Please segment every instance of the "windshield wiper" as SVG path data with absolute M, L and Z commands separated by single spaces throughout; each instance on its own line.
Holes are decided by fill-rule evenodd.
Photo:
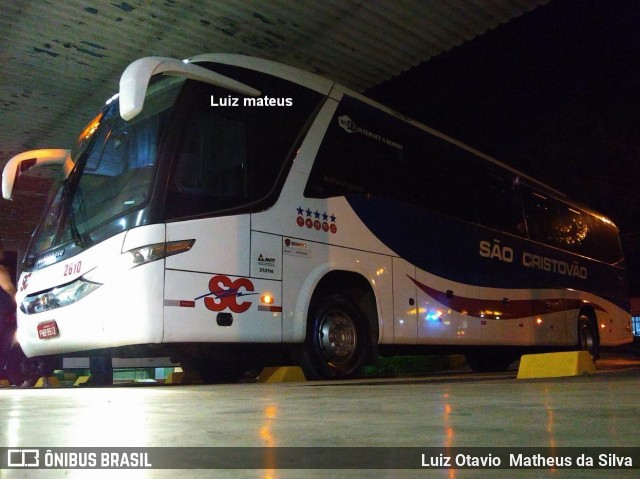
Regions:
M 88 149 L 87 147 L 80 155 L 75 163 L 75 166 L 68 176 L 63 182 L 63 199 L 64 205 L 67 215 L 70 230 L 74 243 L 80 247 L 87 247 L 87 242 L 84 237 L 80 232 L 77 226 L 73 202 L 80 179 L 79 173 L 84 167 L 84 162 L 88 155 L 87 153 Z
M 68 222 L 73 241 L 78 247 L 86 247 L 86 242 L 83 236 L 79 231 L 77 227 L 74 209 L 73 208 L 73 200 L 75 189 L 71 184 L 70 179 L 65 179 L 63 182 L 63 201 L 67 214 Z

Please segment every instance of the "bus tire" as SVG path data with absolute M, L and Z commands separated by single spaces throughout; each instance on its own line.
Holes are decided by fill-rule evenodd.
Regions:
M 307 379 L 345 379 L 357 376 L 366 361 L 369 347 L 368 331 L 365 325 L 364 319 L 359 309 L 343 296 L 336 293 L 328 293 L 312 301 L 309 312 L 307 333 L 301 362 L 301 366 Z
M 595 323 L 587 314 L 581 313 L 578 320 L 578 346 L 579 350 L 588 351 L 595 362 L 599 357 L 599 340 Z

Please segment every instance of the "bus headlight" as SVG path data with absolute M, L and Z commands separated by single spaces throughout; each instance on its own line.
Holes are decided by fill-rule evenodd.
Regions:
M 79 277 L 78 279 L 70 283 L 24 298 L 20 305 L 21 311 L 26 314 L 35 314 L 63 307 L 73 303 L 83 298 L 102 285 L 101 284 L 89 281 Z
M 35 314 L 69 305 L 83 298 L 105 283 L 118 280 L 123 271 L 190 250 L 195 242 L 194 239 L 147 245 L 122 253 L 119 258 L 108 265 L 98 267 L 88 272 L 82 277 L 70 283 L 39 293 L 24 298 L 20 305 L 20 310 L 26 314 Z

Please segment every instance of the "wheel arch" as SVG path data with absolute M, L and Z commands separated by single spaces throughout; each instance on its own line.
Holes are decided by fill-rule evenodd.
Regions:
M 312 285 L 302 289 L 310 292 L 303 298 L 299 298 L 299 303 L 303 301 L 304 320 L 304 338 L 309 328 L 309 313 L 315 300 L 330 292 L 335 292 L 343 295 L 357 307 L 365 321 L 368 332 L 370 354 L 367 363 L 372 363 L 378 360 L 379 320 L 379 303 L 373 286 L 363 273 L 344 269 L 327 269 L 316 275 Z
M 379 317 L 378 304 L 374 289 L 370 282 L 360 273 L 342 270 L 334 270 L 325 274 L 320 280 L 314 289 L 309 304 L 312 303 L 315 297 L 328 291 L 333 290 L 345 295 L 349 299 L 359 308 L 369 325 L 372 338 L 377 342 L 379 334 L 378 331 L 379 327 L 378 322 Z
M 589 305 L 584 305 L 580 310 L 578 316 L 578 326 L 582 318 L 586 317 L 592 327 L 598 341 L 600 341 L 597 314 L 593 306 Z

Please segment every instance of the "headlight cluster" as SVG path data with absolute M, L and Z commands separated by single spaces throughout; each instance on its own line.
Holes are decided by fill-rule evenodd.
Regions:
M 79 278 L 71 283 L 31 296 L 24 298 L 19 308 L 26 314 L 32 314 L 39 313 L 58 308 L 71 304 L 81 299 L 102 285 Z
M 118 281 L 124 271 L 148 263 L 190 250 L 195 242 L 194 239 L 152 244 L 130 250 L 121 254 L 117 260 L 103 266 L 93 269 L 73 282 L 42 292 L 28 296 L 21 301 L 20 310 L 26 314 L 35 314 L 70 305 L 86 296 L 108 281 Z

